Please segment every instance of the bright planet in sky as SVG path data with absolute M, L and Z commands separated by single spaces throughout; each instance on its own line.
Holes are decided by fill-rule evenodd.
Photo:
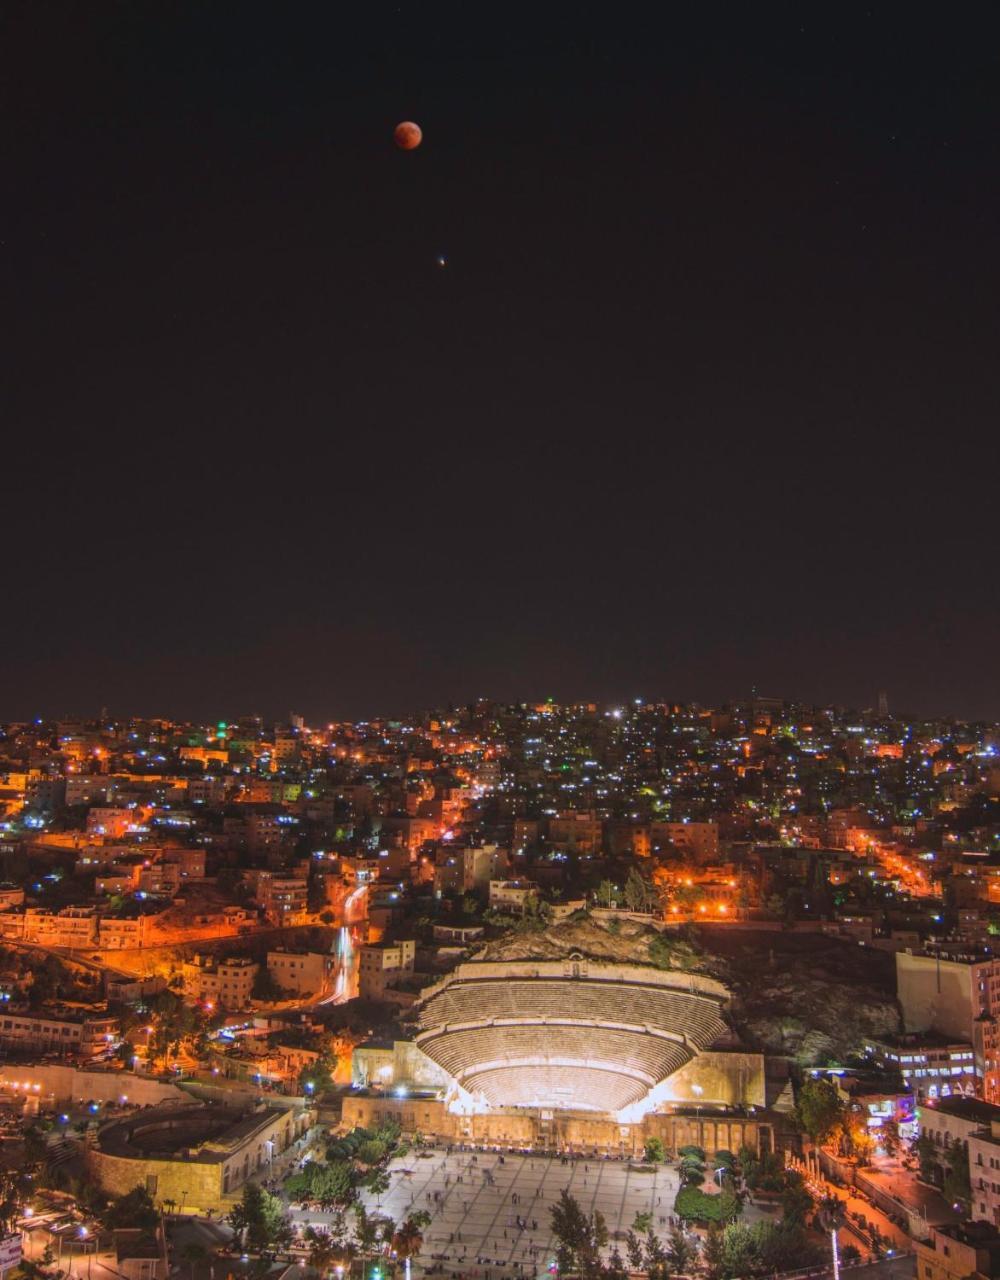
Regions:
M 401 149 L 407 151 L 416 149 L 422 143 L 422 130 L 417 124 L 411 121 L 403 121 L 396 125 L 393 136 L 396 146 Z

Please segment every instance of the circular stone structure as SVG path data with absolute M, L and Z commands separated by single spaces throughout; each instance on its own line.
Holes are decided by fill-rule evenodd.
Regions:
M 572 955 L 568 960 L 535 962 L 474 962 L 462 965 L 428 992 L 421 1003 L 417 1046 L 446 1072 L 478 1105 L 493 1109 L 532 1108 L 618 1113 L 648 1098 L 650 1093 L 728 1033 L 722 1014 L 729 994 L 721 984 L 701 975 L 629 965 L 600 963 Z
M 309 1104 L 237 1106 L 194 1103 L 170 1104 L 138 1110 L 101 1126 L 94 1143 L 84 1151 L 87 1174 L 109 1194 L 123 1195 L 137 1185 L 145 1185 L 155 1202 L 183 1204 L 190 1210 L 219 1209 L 250 1178 L 269 1168 L 311 1125 L 315 1115 Z

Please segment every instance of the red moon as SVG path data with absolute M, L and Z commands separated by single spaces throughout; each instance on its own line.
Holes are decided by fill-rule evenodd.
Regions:
M 409 121 L 404 121 L 396 125 L 393 136 L 396 146 L 401 149 L 407 151 L 416 149 L 422 143 L 422 131 L 416 123 Z

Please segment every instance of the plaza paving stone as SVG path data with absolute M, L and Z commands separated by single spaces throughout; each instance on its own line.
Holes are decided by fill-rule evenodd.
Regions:
M 366 1208 L 400 1221 L 417 1208 L 432 1214 L 432 1224 L 424 1230 L 424 1247 L 413 1268 L 417 1274 L 442 1261 L 445 1275 L 456 1273 L 481 1278 L 543 1275 L 555 1257 L 550 1212 L 564 1186 L 588 1213 L 598 1208 L 604 1215 L 613 1241 L 617 1238 L 624 1257 L 624 1236 L 638 1212 L 651 1212 L 657 1233 L 665 1235 L 678 1185 L 677 1171 L 662 1164 L 654 1169 L 628 1162 L 563 1158 L 553 1155 L 518 1155 L 494 1152 L 453 1150 L 449 1155 L 444 1148 L 422 1152 L 415 1150 L 389 1164 L 390 1188 L 377 1203 L 366 1193 Z M 528 1224 L 522 1231 L 515 1222 L 518 1216 Z

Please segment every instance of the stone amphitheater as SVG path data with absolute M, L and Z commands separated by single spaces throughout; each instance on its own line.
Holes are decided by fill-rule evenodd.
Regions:
M 703 974 L 588 959 L 579 953 L 559 960 L 473 961 L 462 965 L 422 994 L 413 1041 L 356 1050 L 355 1083 L 363 1089 L 345 1108 L 345 1115 L 359 1122 L 394 1113 L 406 1127 L 453 1137 L 473 1137 L 534 1145 L 547 1134 L 555 1137 L 549 1145 L 592 1144 L 597 1150 L 636 1144 L 654 1132 L 675 1146 L 693 1138 L 695 1128 L 705 1138 L 704 1123 L 740 1124 L 739 1131 L 712 1131 L 719 1147 L 750 1136 L 744 1125 L 765 1102 L 763 1059 L 739 1047 L 725 1019 L 730 994 L 721 983 Z

